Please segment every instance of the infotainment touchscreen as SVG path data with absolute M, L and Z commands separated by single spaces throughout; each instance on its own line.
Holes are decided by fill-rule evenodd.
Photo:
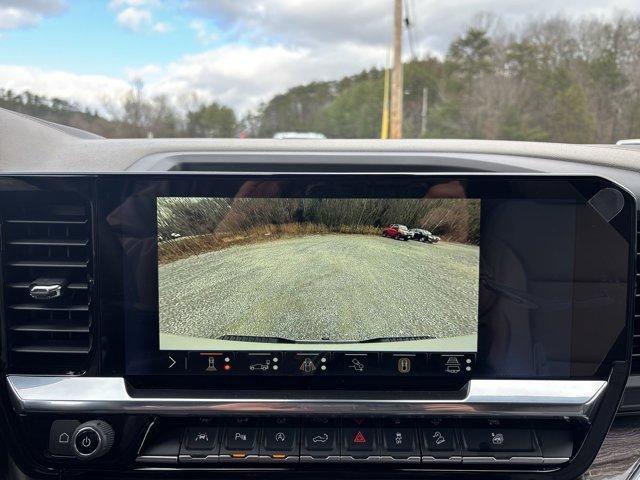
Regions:
M 161 350 L 222 351 L 260 350 L 301 351 L 307 350 L 417 352 L 473 352 L 477 351 L 480 223 L 480 200 L 472 199 L 320 198 L 258 198 L 158 197 L 157 202 L 157 243 L 159 306 L 159 345 Z
M 174 385 L 254 388 L 260 385 L 282 388 L 458 388 L 471 378 L 606 378 L 611 359 L 624 359 L 629 347 L 626 335 L 633 288 L 629 259 L 635 255 L 635 205 L 628 193 L 607 180 L 594 177 L 406 174 L 259 174 L 221 173 L 196 176 L 180 174 L 102 179 L 101 187 L 109 193 L 99 207 L 101 223 L 101 271 L 123 282 L 101 282 L 102 315 L 113 319 L 107 325 L 122 325 L 123 348 L 127 375 L 146 385 L 157 385 L 156 375 L 170 376 Z

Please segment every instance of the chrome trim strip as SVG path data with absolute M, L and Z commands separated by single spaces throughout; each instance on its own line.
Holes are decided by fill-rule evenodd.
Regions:
M 149 435 L 156 422 L 156 419 L 153 419 L 146 429 L 139 447 L 138 448 L 137 452 L 137 456 L 140 457 L 144 446 Z
M 190 415 L 263 414 L 332 415 L 445 415 L 468 416 L 479 415 L 533 417 L 561 416 L 590 418 L 607 385 L 605 381 L 585 380 L 471 380 L 465 394 L 453 395 L 449 398 L 428 393 L 399 392 L 263 392 L 211 392 L 208 397 L 192 393 L 177 397 L 175 391 L 167 391 L 166 396 L 133 396 L 128 391 L 125 380 L 119 377 L 8 376 L 7 380 L 14 409 L 18 412 L 35 412 L 65 414 L 86 412 L 94 414 L 103 413 Z
M 259 457 L 257 454 L 251 454 L 241 457 L 234 457 L 230 454 L 221 454 L 217 456 L 219 462 L 222 463 L 246 462 L 257 462 Z
M 445 457 L 441 458 L 432 456 L 421 456 L 422 463 L 462 463 L 462 457 L 458 455 L 457 456 Z
M 421 461 L 421 456 L 396 457 L 387 455 L 381 455 L 381 463 L 418 463 L 418 465 Z
M 490 456 L 462 456 L 462 464 L 534 464 L 543 464 L 544 460 L 543 457 L 536 456 L 526 457 L 520 457 L 498 458 Z
M 308 455 L 300 455 L 300 462 L 303 463 L 325 462 L 332 463 L 336 463 L 340 461 L 340 455 L 332 455 L 325 457 L 316 457 Z
M 300 459 L 298 455 L 287 455 L 283 458 L 274 458 L 269 455 L 260 455 L 258 461 L 258 462 L 263 463 L 298 463 Z
M 200 457 L 196 456 L 182 454 L 178 456 L 178 461 L 181 463 L 219 463 L 219 455 L 215 454 L 216 455 L 208 455 Z
M 160 456 L 146 455 L 144 456 L 140 456 L 136 457 L 136 463 L 149 463 L 156 464 L 154 463 L 171 464 L 178 464 L 178 456 Z
M 379 463 L 383 460 L 380 455 L 374 455 L 363 457 L 356 457 L 349 455 L 340 455 L 340 462 L 351 463 Z

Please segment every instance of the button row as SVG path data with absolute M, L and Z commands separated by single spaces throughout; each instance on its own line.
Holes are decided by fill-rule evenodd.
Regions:
M 453 463 L 468 463 L 553 464 L 568 461 L 572 447 L 570 432 L 565 430 L 543 431 L 527 428 L 461 428 L 433 426 L 412 426 L 405 423 L 374 425 L 370 422 L 346 420 L 341 425 L 331 420 L 304 423 L 300 428 L 296 422 L 289 419 L 280 419 L 260 426 L 249 421 L 232 425 L 189 427 L 184 430 L 178 461 L 189 463 L 210 463 L 243 461 L 278 462 L 374 462 Z M 562 449 L 544 450 L 544 438 L 562 439 L 566 441 Z
M 475 353 L 442 353 L 342 352 L 313 353 L 307 352 L 275 352 L 168 352 L 160 359 L 161 365 L 168 373 L 188 373 L 212 375 L 285 375 L 308 376 L 326 375 L 355 376 L 379 375 L 414 376 L 461 376 L 470 375 L 475 367 Z

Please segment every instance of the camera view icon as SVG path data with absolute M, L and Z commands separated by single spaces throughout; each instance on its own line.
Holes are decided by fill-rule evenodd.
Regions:
M 325 434 L 315 436 L 312 438 L 312 442 L 315 443 L 322 443 L 322 444 L 326 443 L 329 439 L 329 435 L 325 433 Z
M 491 440 L 493 445 L 502 445 L 504 442 L 504 435 L 501 433 L 493 433 L 492 431 L 491 435 L 492 439 Z
M 351 359 L 351 365 L 348 366 L 348 368 L 352 368 L 355 372 L 363 372 L 365 368 L 365 365 L 356 358 Z
M 458 358 L 454 356 L 450 356 L 445 363 L 445 370 L 446 372 L 451 374 L 455 374 L 459 373 L 461 369 L 460 364 Z
M 440 431 L 436 431 L 433 435 L 432 437 L 434 440 L 436 445 L 441 445 L 441 444 L 446 442 L 446 438 L 444 436 Z
M 305 358 L 301 364 L 299 368 L 299 369 L 305 373 L 311 373 L 315 371 L 316 367 L 312 359 L 310 358 Z
M 207 368 L 204 370 L 210 372 L 217 371 L 217 369 L 215 365 L 215 358 L 214 356 L 210 356 L 208 357 L 208 361 Z
M 397 365 L 397 369 L 399 373 L 401 373 L 405 374 L 410 372 L 411 368 L 411 359 L 406 357 L 402 357 L 398 359 Z
M 250 371 L 265 371 L 269 370 L 270 362 L 269 358 L 263 363 L 258 363 L 250 365 L 249 368 Z

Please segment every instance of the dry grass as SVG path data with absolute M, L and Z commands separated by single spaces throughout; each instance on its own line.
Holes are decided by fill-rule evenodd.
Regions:
M 318 235 L 334 233 L 368 235 L 380 235 L 381 229 L 371 226 L 365 226 L 341 225 L 337 227 L 330 227 L 321 224 L 305 223 L 288 223 L 279 225 L 262 225 L 238 233 L 207 234 L 185 237 L 159 243 L 158 248 L 158 264 L 164 264 L 203 253 L 225 249 L 234 245 L 250 244 L 309 235 Z

